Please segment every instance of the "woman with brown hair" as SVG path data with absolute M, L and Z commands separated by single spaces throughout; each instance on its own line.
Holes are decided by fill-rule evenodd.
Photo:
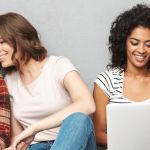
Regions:
M 11 148 L 15 149 L 19 148 L 24 149 L 28 147 L 29 150 L 39 150 L 43 149 L 48 150 L 85 150 L 95 150 L 96 148 L 94 133 L 92 122 L 88 114 L 95 112 L 95 106 L 94 101 L 87 87 L 81 79 L 77 70 L 71 62 L 67 58 L 60 56 L 47 56 L 47 50 L 42 45 L 39 39 L 36 29 L 22 16 L 16 13 L 8 13 L 0 16 L 0 61 L 7 74 L 5 78 L 7 83 L 8 89 L 11 96 L 12 108 L 13 115 L 12 120 L 12 127 L 13 131 Z

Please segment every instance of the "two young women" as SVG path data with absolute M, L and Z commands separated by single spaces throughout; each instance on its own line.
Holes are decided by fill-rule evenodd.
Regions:
M 88 115 L 95 111 L 95 106 L 91 95 L 86 85 L 81 80 L 76 69 L 67 58 L 52 56 L 48 57 L 46 49 L 42 46 L 35 29 L 23 16 L 15 13 L 9 13 L 0 16 L 0 61 L 7 74 L 5 77 L 11 97 L 12 110 L 13 114 L 12 119 L 12 125 L 13 129 L 11 149 L 17 149 L 15 148 L 25 149 L 28 147 L 29 150 L 36 149 L 68 150 L 72 149 L 79 150 L 85 149 L 92 150 L 96 149 L 92 123 Z M 106 109 L 106 105 L 109 103 L 121 103 L 119 104 L 138 102 L 150 103 L 150 95 L 149 91 L 150 85 L 150 17 L 150 7 L 146 5 L 140 4 L 120 14 L 112 24 L 109 39 L 109 49 L 111 53 L 111 62 L 108 66 L 108 70 L 100 74 L 95 81 L 94 92 L 94 97 L 96 105 L 96 111 L 94 114 L 94 121 L 96 137 L 98 144 L 107 146 Z

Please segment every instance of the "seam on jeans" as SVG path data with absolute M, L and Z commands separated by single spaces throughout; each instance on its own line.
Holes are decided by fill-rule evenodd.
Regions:
M 88 142 L 90 139 L 89 139 L 91 135 L 94 137 L 95 137 L 95 134 L 94 129 L 90 134 L 88 138 Z M 95 148 L 96 148 L 96 140 L 95 142 Z M 87 146 L 85 150 L 87 150 L 88 147 Z M 96 149 L 92 149 L 92 150 L 96 150 Z
M 95 136 L 94 129 L 92 125 L 91 119 L 90 121 L 90 127 L 88 128 L 89 130 L 89 132 L 87 136 L 88 137 L 84 144 L 82 145 L 81 146 L 81 150 L 83 150 L 83 147 L 85 149 L 89 139 L 89 138 L 92 133 L 94 137 Z

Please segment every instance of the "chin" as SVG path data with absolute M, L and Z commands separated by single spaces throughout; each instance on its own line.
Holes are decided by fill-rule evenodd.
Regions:
M 147 65 L 135 65 L 136 67 L 140 69 L 145 68 L 146 68 Z
M 2 63 L 1 62 L 1 66 L 4 68 L 11 67 L 13 65 Z
M 142 68 L 147 66 L 147 63 L 149 62 L 136 62 L 133 64 L 137 67 L 142 67 Z

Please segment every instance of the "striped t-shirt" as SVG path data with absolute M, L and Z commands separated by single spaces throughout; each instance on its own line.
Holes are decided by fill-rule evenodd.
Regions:
M 124 71 L 122 71 L 118 69 L 112 69 L 105 71 L 98 75 L 95 81 L 95 82 L 104 92 L 109 98 L 109 102 L 112 103 L 131 103 L 132 101 L 128 99 L 123 96 L 123 87 L 124 75 Z

